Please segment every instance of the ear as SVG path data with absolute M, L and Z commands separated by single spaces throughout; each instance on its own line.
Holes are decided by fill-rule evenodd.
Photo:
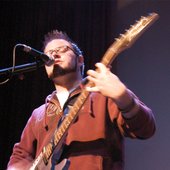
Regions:
M 78 55 L 78 62 L 80 65 L 80 66 L 84 64 L 84 58 L 81 54 L 79 57 Z
M 78 63 L 80 70 L 81 76 L 84 77 L 84 67 L 85 69 L 84 61 L 84 57 L 81 55 L 79 55 L 78 58 Z

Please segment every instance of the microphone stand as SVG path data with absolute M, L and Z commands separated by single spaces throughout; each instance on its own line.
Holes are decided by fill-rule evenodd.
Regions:
M 0 70 L 0 75 L 14 75 L 26 72 L 28 72 L 36 70 L 40 67 L 44 66 L 44 62 L 40 60 L 36 60 L 38 61 L 26 64 L 20 65 L 14 67 L 14 71 L 12 71 L 13 69 L 13 67 L 11 67 L 3 69 Z

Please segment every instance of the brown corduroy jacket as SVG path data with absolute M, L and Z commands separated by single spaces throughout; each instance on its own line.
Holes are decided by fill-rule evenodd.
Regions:
M 123 170 L 124 164 L 124 137 L 143 139 L 147 139 L 153 135 L 155 131 L 155 120 L 152 111 L 145 105 L 131 92 L 134 97 L 135 103 L 139 106 L 139 110 L 131 119 L 125 119 L 112 99 L 104 96 L 98 93 L 91 93 L 90 95 L 81 109 L 76 119 L 69 129 L 65 140 L 62 155 L 59 159 L 68 158 L 70 162 L 69 170 Z M 48 96 L 45 104 L 34 110 L 22 134 L 20 142 L 15 145 L 8 165 L 8 169 L 22 169 L 26 169 L 28 164 L 29 165 L 40 153 L 45 145 L 46 146 L 53 134 L 63 113 L 63 109 L 61 109 L 57 98 L 54 91 L 52 95 Z M 70 107 L 63 107 L 66 109 L 72 107 L 77 95 L 81 91 L 76 91 L 71 94 L 65 105 Z

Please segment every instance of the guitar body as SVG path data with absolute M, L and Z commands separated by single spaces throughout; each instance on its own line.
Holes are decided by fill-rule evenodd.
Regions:
M 39 165 L 34 166 L 34 165 L 29 168 L 29 170 L 68 170 L 70 164 L 69 160 L 65 159 L 64 159 L 59 163 L 56 165 L 52 165 L 51 162 L 51 158 L 49 161 L 47 165 L 45 165 L 43 160 L 41 158 L 41 161 L 37 164 Z

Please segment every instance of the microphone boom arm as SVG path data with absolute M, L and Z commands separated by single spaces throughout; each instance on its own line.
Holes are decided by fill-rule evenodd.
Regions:
M 42 60 L 38 60 L 35 62 L 29 63 L 21 65 L 16 66 L 14 67 L 14 71 L 12 71 L 13 69 L 13 67 L 11 67 L 3 69 L 0 70 L 0 75 L 11 75 L 9 74 L 14 75 L 26 72 L 28 72 L 36 70 L 40 67 L 44 66 L 45 65 L 44 62 L 40 61 Z

